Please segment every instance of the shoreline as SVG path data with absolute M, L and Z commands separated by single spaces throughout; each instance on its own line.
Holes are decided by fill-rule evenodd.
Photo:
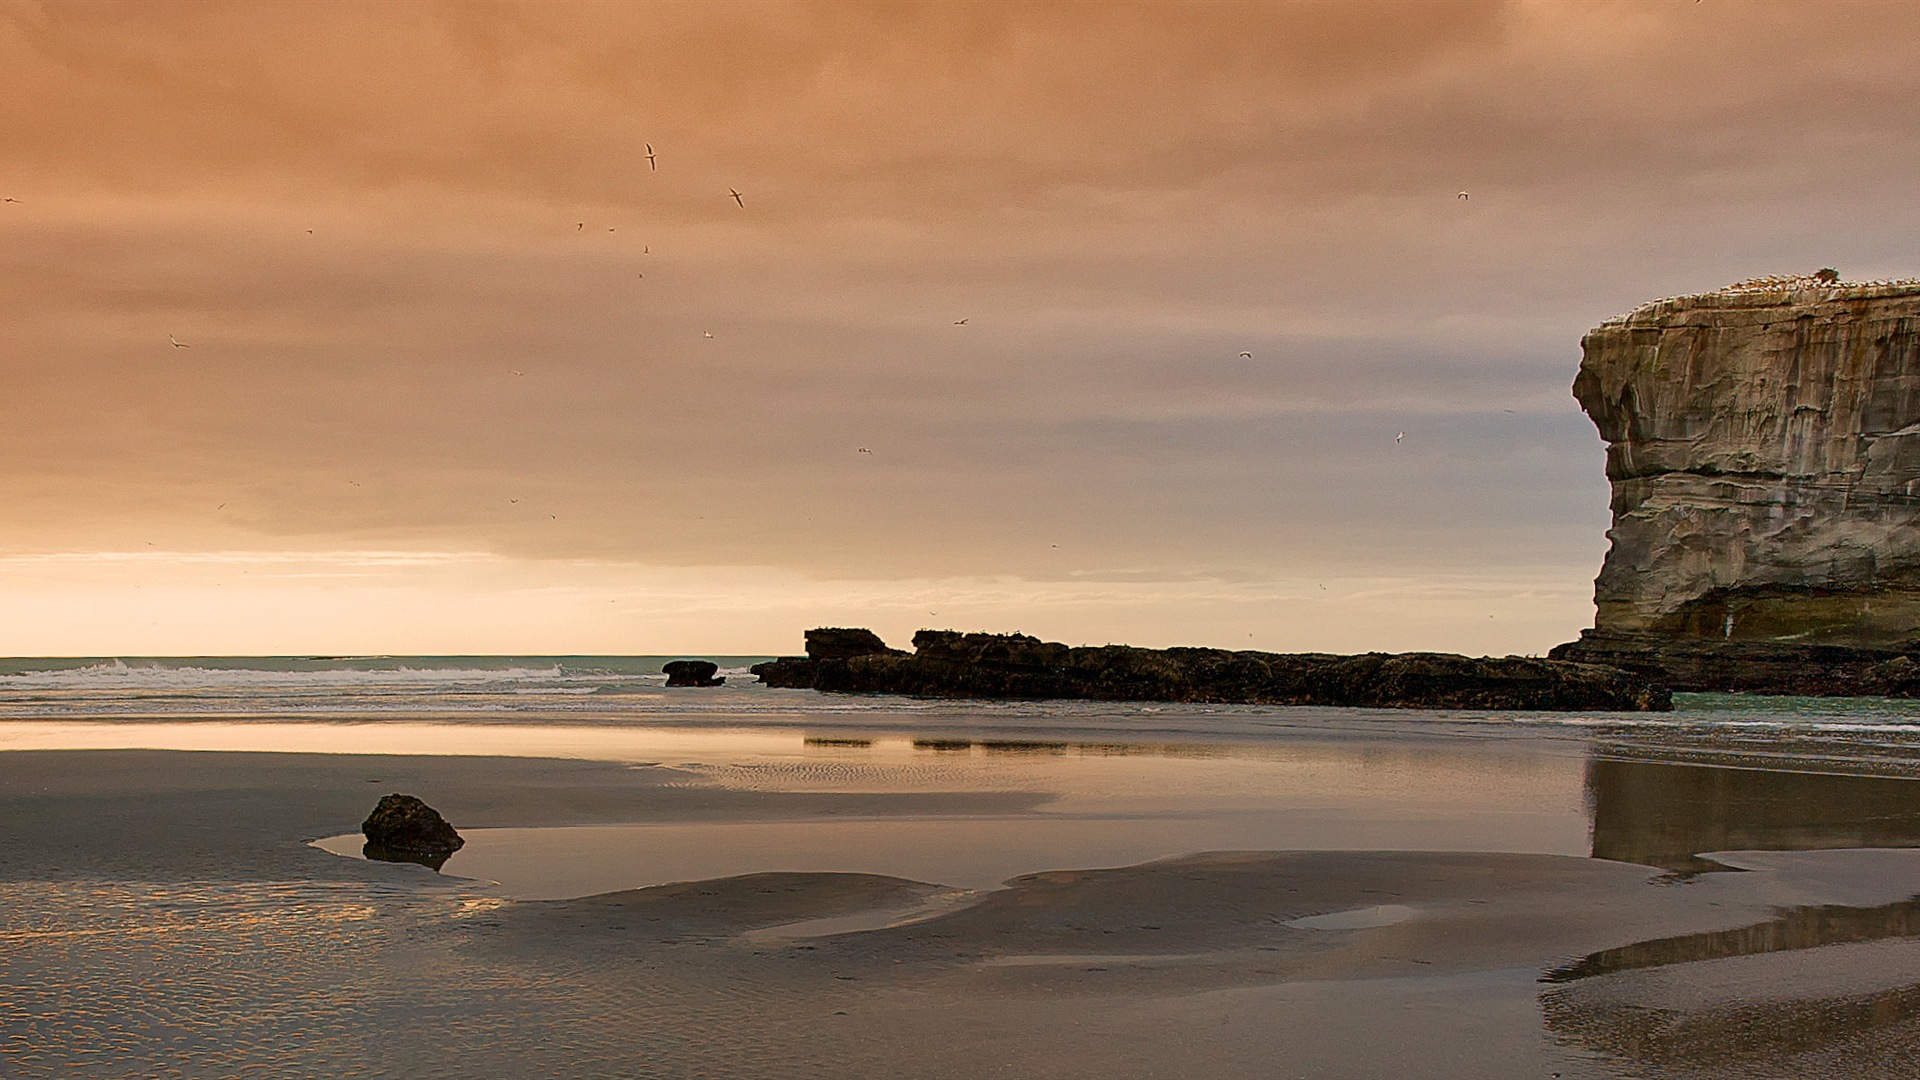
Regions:
M 176 1068 L 184 1075 L 220 1075 L 217 1045 L 285 1076 L 423 1073 L 452 1054 L 468 1076 L 647 1074 L 977 1076 L 996 1068 L 1057 1077 L 1270 1076 L 1275 1052 L 1313 1077 L 1372 1077 L 1417 1063 L 1431 1077 L 1607 1077 L 1638 1059 L 1635 1002 L 1656 1002 L 1698 1039 L 1733 1008 L 1795 1018 L 1812 986 L 1819 1002 L 1878 1002 L 1885 1024 L 1834 1023 L 1775 1053 L 1809 1077 L 1831 1076 L 1806 1051 L 1864 1055 L 1914 1014 L 1899 1010 L 1917 954 L 1900 905 L 1920 891 L 1920 849 L 1728 856 L 1744 873 L 1701 873 L 1563 854 L 1427 850 L 1214 851 L 1098 869 L 1048 868 L 954 902 L 946 883 L 873 874 L 768 872 L 551 900 L 514 900 L 413 866 L 340 858 L 306 842 L 351 829 L 379 793 L 410 790 L 472 829 L 663 821 L 991 819 L 1005 831 L 1054 804 L 1032 790 L 837 790 L 868 749 L 826 744 L 763 782 L 752 761 L 707 772 L 572 759 L 113 750 L 1 751 L 0 983 L 26 1024 L 0 1050 L 12 1076 L 64 1075 L 75 1061 L 116 1076 Z M 1442 737 L 1408 738 L 1348 732 L 1329 753 L 1434 762 Z M 990 754 L 964 759 L 981 769 L 1135 768 L 1134 760 Z M 1525 735 L 1510 740 L 1452 739 L 1453 751 L 1480 762 L 1517 743 L 1558 763 L 1569 740 Z M 146 1027 L 155 1015 L 188 1032 L 207 1017 L 232 1039 L 160 1052 Z M 1388 905 L 1394 919 L 1329 930 L 1298 922 Z M 260 1010 L 271 1000 L 299 1015 L 303 1041 L 289 1045 Z M 486 1036 L 506 1018 L 553 1034 L 530 1041 Z M 1174 768 L 1243 768 L 1240 759 L 1164 759 Z M 903 750 L 902 768 L 961 760 Z M 1666 830 L 1660 819 L 1614 821 L 1610 829 Z M 424 1007 L 443 1019 L 427 1030 L 403 1019 Z M 1685 1056 L 1672 1029 L 1650 1053 Z M 1462 1049 L 1441 1061 L 1428 1055 L 1441 1036 Z M 866 1039 L 875 1028 L 915 1032 L 914 1039 Z M 212 1006 L 201 988 L 217 971 L 224 984 Z M 1808 926 L 1842 926 L 1829 944 Z M 1592 976 L 1542 983 L 1553 970 Z M 812 790 L 794 785 L 828 766 Z

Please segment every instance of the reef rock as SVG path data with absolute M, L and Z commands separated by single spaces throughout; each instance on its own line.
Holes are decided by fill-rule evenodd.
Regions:
M 816 663 L 824 661 L 844 661 L 867 656 L 892 657 L 905 656 L 905 652 L 888 647 L 878 635 L 867 628 L 815 628 L 805 632 L 806 656 L 781 658 L 750 667 L 750 671 L 768 685 L 792 688 L 812 688 Z
M 668 676 L 665 685 L 669 687 L 710 687 L 724 685 L 725 677 L 716 677 L 717 665 L 712 662 L 703 660 L 674 660 L 663 665 L 662 672 Z
M 912 655 L 889 649 L 850 656 L 787 658 L 751 668 L 767 685 L 837 692 L 906 694 L 926 697 L 1120 700 L 1470 709 L 1643 710 L 1670 708 L 1670 694 L 1653 679 L 1591 664 L 1513 657 L 1495 659 L 1424 653 L 1346 656 L 1187 648 L 1157 650 L 1123 646 L 1071 647 L 1026 636 L 923 630 L 915 635 Z
M 363 852 L 369 859 L 416 862 L 438 869 L 465 841 L 440 814 L 417 797 L 394 793 L 382 797 L 361 827 L 366 840 Z
M 1861 693 L 1901 673 L 1870 671 L 1920 647 L 1920 282 L 1849 284 L 1824 270 L 1815 276 L 1757 279 L 1714 292 L 1653 302 L 1589 331 L 1573 392 L 1607 443 L 1606 472 L 1612 488 L 1611 547 L 1595 584 L 1595 628 L 1552 655 L 1626 665 L 1668 676 L 1676 688 Z

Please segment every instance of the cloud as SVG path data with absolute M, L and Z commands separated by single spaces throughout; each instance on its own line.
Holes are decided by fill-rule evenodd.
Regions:
M 0 552 L 420 549 L 635 566 L 770 566 L 817 581 L 1178 579 L 1201 572 L 1258 581 L 1302 572 L 1478 574 L 1516 565 L 1562 565 L 1580 593 L 1604 543 L 1605 490 L 1597 441 L 1567 395 L 1584 329 L 1643 300 L 1763 273 L 1834 264 L 1851 276 L 1909 275 L 1920 215 L 1903 182 L 1920 164 L 1919 74 L 1905 55 L 1920 13 L 1900 5 L 1477 4 L 895 4 L 691 5 L 7 4 L 0 7 L 0 129 L 8 133 L 0 222 L 0 303 L 9 313 L 0 432 L 9 485 Z

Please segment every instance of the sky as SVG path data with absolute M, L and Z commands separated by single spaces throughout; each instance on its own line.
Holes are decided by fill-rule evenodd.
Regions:
M 1589 625 L 1608 516 L 1601 442 L 1568 393 L 1587 328 L 1653 298 L 1831 265 L 1853 280 L 1920 273 L 1919 4 L 1831 2 L 644 4 L 0 3 L 0 652 L 18 655 L 397 653 L 790 653 L 815 625 L 869 625 L 900 645 L 919 627 L 1025 632 L 1074 643 L 1538 654 Z

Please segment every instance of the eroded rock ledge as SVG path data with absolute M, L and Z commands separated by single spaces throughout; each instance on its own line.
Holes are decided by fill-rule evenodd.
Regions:
M 1831 693 L 1875 692 L 1867 670 L 1920 649 L 1920 281 L 1845 283 L 1823 275 L 1758 279 L 1717 291 L 1653 302 L 1588 332 L 1574 394 L 1608 445 L 1605 471 L 1612 486 L 1612 544 L 1595 585 L 1595 630 L 1552 654 L 1563 658 L 1622 664 L 1666 676 L 1676 688 Z
M 1599 665 L 1518 657 L 1477 658 L 1435 653 L 1339 655 L 1274 653 L 1197 648 L 1071 647 L 1025 635 L 923 630 L 914 635 L 912 654 L 890 649 L 869 631 L 832 628 L 807 632 L 808 655 L 761 663 L 750 670 L 769 686 L 850 693 L 882 693 L 959 698 L 1072 699 L 1417 708 L 1641 711 L 1670 709 L 1670 693 L 1655 679 Z

